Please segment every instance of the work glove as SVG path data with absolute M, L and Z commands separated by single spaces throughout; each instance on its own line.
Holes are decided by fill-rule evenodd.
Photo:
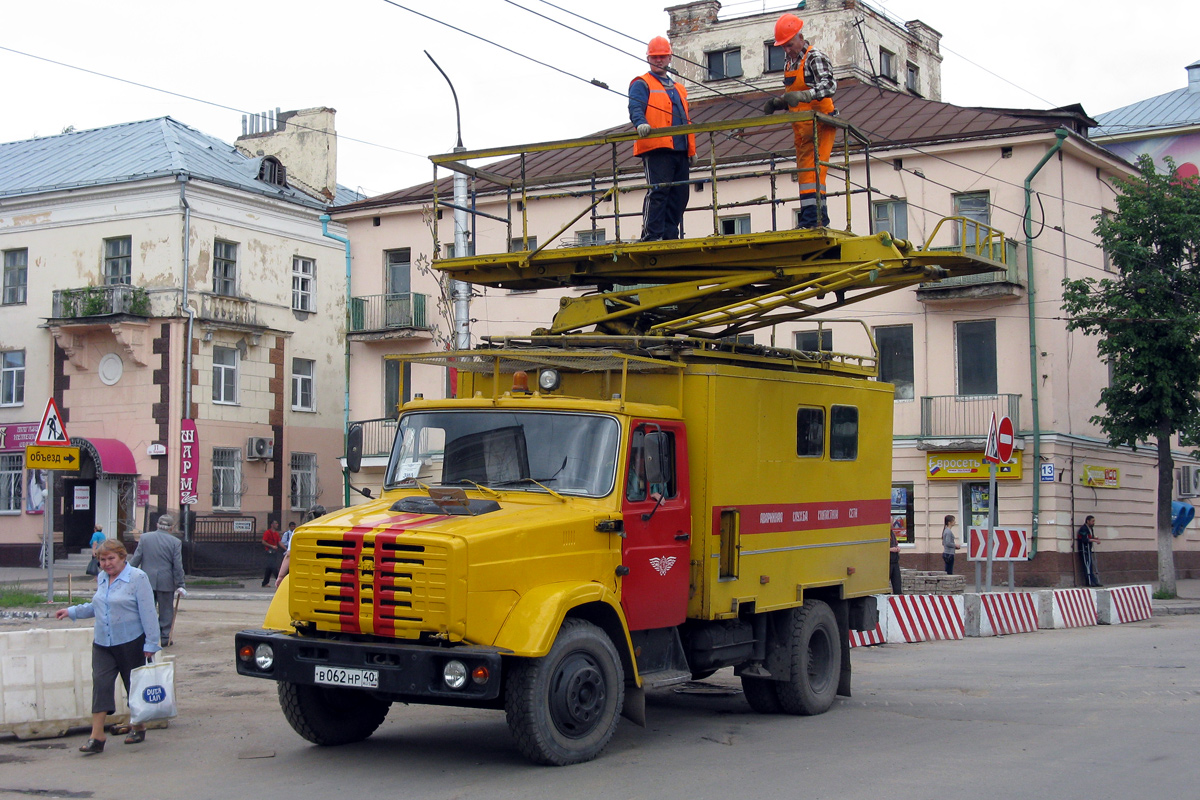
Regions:
M 788 105 L 783 98 L 775 97 L 769 97 L 764 106 L 764 114 L 772 114 L 778 111 L 786 110 Z
M 698 156 L 694 154 L 689 157 L 689 167 L 695 168 L 699 162 Z
M 637 131 L 639 138 L 644 138 L 649 135 L 652 129 L 648 123 L 643 123 L 637 126 Z
M 788 92 L 783 95 L 783 99 L 789 107 L 797 105 L 803 102 L 811 102 L 814 98 L 814 91 L 810 89 Z
M 175 590 L 175 595 L 180 598 L 184 598 L 187 597 L 187 592 L 184 587 L 180 587 Z

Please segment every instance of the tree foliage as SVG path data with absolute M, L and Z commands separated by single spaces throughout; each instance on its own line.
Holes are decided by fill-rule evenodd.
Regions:
M 1105 433 L 1111 445 L 1127 445 L 1137 450 L 1139 444 L 1155 439 L 1159 456 L 1159 492 L 1160 580 L 1165 580 L 1162 544 L 1164 513 L 1168 529 L 1166 553 L 1170 556 L 1169 524 L 1173 465 L 1169 442 L 1176 433 L 1185 444 L 1200 444 L 1200 215 L 1200 187 L 1195 178 L 1177 178 L 1174 163 L 1167 158 L 1167 173 L 1159 172 L 1150 156 L 1142 155 L 1137 161 L 1138 174 L 1117 181 L 1116 213 L 1097 215 L 1095 231 L 1117 274 L 1098 280 L 1089 277 L 1064 281 L 1063 307 L 1069 317 L 1067 328 L 1098 337 L 1097 352 L 1111 370 L 1111 385 L 1101 391 L 1099 400 L 1105 412 L 1091 418 Z M 1170 586 L 1175 587 L 1172 565 Z

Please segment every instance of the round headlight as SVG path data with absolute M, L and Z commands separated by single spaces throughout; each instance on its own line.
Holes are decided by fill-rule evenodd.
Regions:
M 270 645 L 263 643 L 257 646 L 255 650 L 255 664 L 260 670 L 267 671 L 273 667 L 274 657 L 273 650 Z
M 541 390 L 548 392 L 557 389 L 561 383 L 561 376 L 557 369 L 544 369 L 539 373 L 538 380 L 538 385 Z
M 466 684 L 469 674 L 467 668 L 461 661 L 455 660 L 451 660 L 444 665 L 443 676 L 445 684 L 451 689 L 457 690 L 463 688 Z

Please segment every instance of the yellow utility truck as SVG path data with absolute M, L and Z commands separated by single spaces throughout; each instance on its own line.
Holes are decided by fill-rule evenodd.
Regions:
M 381 495 L 302 525 L 292 537 L 289 577 L 273 601 L 264 629 L 236 634 L 237 672 L 277 682 L 283 713 L 301 737 L 330 746 L 370 737 L 396 702 L 503 709 L 519 749 L 533 762 L 561 765 L 591 760 L 607 745 L 622 715 L 644 725 L 646 690 L 694 680 L 733 666 L 750 706 L 760 713 L 821 714 L 851 688 L 849 632 L 876 626 L 875 594 L 888 591 L 893 386 L 876 380 L 877 355 L 868 330 L 865 356 L 738 344 L 739 332 L 812 317 L 850 302 L 944 276 L 994 270 L 995 232 L 976 222 L 957 221 L 976 238 L 951 252 L 923 250 L 884 234 L 860 236 L 834 230 L 783 231 L 666 242 L 621 242 L 447 259 L 435 264 L 458 279 L 509 289 L 538 289 L 584 282 L 610 291 L 565 297 L 551 327 L 526 338 L 491 341 L 477 349 L 397 357 L 455 370 L 454 397 L 412 400 L 401 407 Z M 351 430 L 347 462 L 356 471 L 361 438 Z

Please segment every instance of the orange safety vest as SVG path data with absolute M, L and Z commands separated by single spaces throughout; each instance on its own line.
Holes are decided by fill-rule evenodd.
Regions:
M 785 92 L 806 90 L 810 88 L 806 83 L 805 74 L 805 66 L 808 56 L 812 51 L 811 45 L 805 52 L 795 70 L 785 71 L 784 78 Z M 835 108 L 832 96 L 808 102 L 802 102 L 794 106 L 790 106 L 789 110 L 794 112 L 812 110 L 829 115 L 833 113 Z
M 671 127 L 673 119 L 671 99 L 657 77 L 649 72 L 630 81 L 644 80 L 649 90 L 649 97 L 645 113 L 646 121 L 654 128 Z M 653 149 L 674 147 L 672 137 L 650 137 L 634 141 L 634 154 L 639 156 Z M 690 124 L 690 113 L 687 100 L 687 92 L 682 83 L 675 82 L 675 87 L 680 96 L 685 118 L 685 124 Z M 688 134 L 688 155 L 693 156 L 696 151 L 694 134 Z

